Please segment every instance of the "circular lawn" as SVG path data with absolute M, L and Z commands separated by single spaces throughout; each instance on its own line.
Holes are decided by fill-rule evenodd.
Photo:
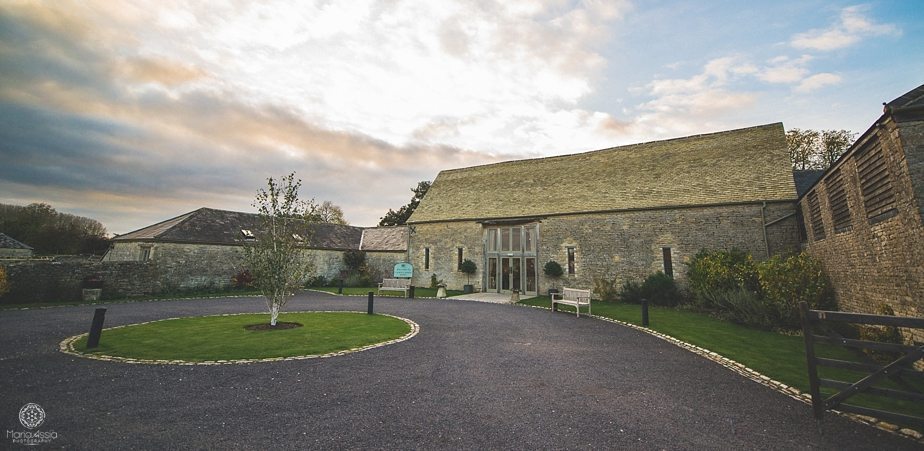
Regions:
M 294 312 L 279 314 L 278 325 L 287 327 L 268 328 L 269 314 L 238 314 L 175 318 L 104 329 L 98 347 L 87 351 L 87 334 L 71 337 L 61 342 L 61 349 L 68 353 L 97 359 L 123 361 L 135 363 L 245 363 L 257 361 L 325 357 L 372 348 L 405 340 L 416 334 L 418 326 L 410 320 L 383 314 L 370 315 L 358 312 Z

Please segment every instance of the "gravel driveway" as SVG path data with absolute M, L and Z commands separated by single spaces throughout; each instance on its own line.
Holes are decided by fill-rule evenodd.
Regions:
M 58 434 L 50 446 L 74 449 L 155 448 L 259 448 L 403 448 L 528 449 L 545 448 L 670 449 L 916 449 L 916 443 L 830 414 L 820 425 L 813 420 L 810 407 L 739 376 L 714 363 L 644 333 L 599 320 L 531 308 L 451 300 L 376 299 L 376 310 L 412 319 L 421 326 L 420 333 L 409 341 L 350 355 L 325 359 L 223 366 L 180 366 L 132 365 L 71 357 L 57 351 L 60 340 L 88 330 L 94 306 L 0 312 L 0 425 L 5 431 L 26 431 L 17 418 L 20 407 L 30 402 L 40 404 L 47 414 L 40 430 Z M 107 327 L 162 318 L 236 312 L 261 312 L 263 303 L 255 298 L 109 304 Z M 365 310 L 365 298 L 306 293 L 291 300 L 287 310 Z M 12 446 L 8 432 L 0 448 Z

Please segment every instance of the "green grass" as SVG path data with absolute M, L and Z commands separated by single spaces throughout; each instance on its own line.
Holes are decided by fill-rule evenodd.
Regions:
M 649 306 L 649 328 L 686 342 L 702 347 L 738 362 L 782 383 L 795 387 L 804 392 L 809 392 L 807 368 L 803 337 L 755 329 L 718 319 L 702 313 L 666 307 Z M 924 417 L 924 405 L 911 401 L 902 401 L 865 395 L 859 395 L 849 399 L 847 403 Z M 594 301 L 592 307 L 593 314 L 641 326 L 641 306 L 636 304 L 599 302 Z M 853 382 L 860 380 L 864 375 L 856 372 L 823 367 L 819 367 L 819 376 L 825 378 Z M 816 344 L 816 356 L 858 361 L 855 355 L 843 348 Z M 547 296 L 521 300 L 521 304 L 550 307 L 551 303 Z M 924 381 L 919 381 L 913 385 L 924 393 Z M 575 308 L 568 306 L 558 306 L 561 310 L 573 312 Z M 896 388 L 890 381 L 876 386 Z M 823 388 L 826 396 L 834 393 Z
M 301 312 L 280 314 L 279 321 L 302 323 L 303 327 L 283 330 L 253 331 L 244 329 L 245 325 L 268 323 L 269 314 L 251 314 L 224 316 L 210 316 L 173 319 L 106 330 L 102 333 L 99 348 L 86 352 L 86 336 L 76 342 L 74 348 L 81 352 L 139 359 L 199 361 L 268 358 L 323 354 L 377 343 L 401 337 L 410 331 L 410 326 L 402 320 L 389 316 L 350 312 Z
M 391 297 L 404 297 L 404 293 L 397 291 L 385 291 L 381 292 L 375 287 L 343 287 L 343 295 L 367 295 L 371 290 L 376 296 Z M 433 288 L 415 287 L 415 297 L 423 298 L 428 297 L 436 297 L 437 289 Z M 312 287 L 311 289 L 336 294 L 338 293 L 338 287 Z M 447 290 L 447 296 L 454 296 L 463 294 L 463 292 L 458 290 Z

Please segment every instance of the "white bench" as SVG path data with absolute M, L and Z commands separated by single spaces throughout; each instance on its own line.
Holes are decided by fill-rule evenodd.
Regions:
M 410 279 L 383 279 L 382 282 L 378 284 L 378 291 L 400 291 L 404 292 L 406 298 L 408 293 L 410 285 Z
M 553 312 L 557 311 L 556 304 L 563 304 L 573 306 L 575 307 L 577 316 L 580 317 L 580 306 L 588 306 L 588 314 L 591 314 L 591 290 L 586 290 L 563 287 L 562 292 L 552 294 L 552 310 Z

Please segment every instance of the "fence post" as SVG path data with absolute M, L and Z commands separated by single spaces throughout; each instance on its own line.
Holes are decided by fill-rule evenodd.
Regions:
M 96 308 L 95 311 L 87 341 L 87 349 L 90 349 L 98 347 L 105 316 L 107 309 L 105 308 Z
M 343 286 L 344 282 L 342 278 L 339 279 L 338 288 L 338 294 L 342 294 L 343 292 Z
M 642 327 L 649 327 L 649 316 L 648 303 L 647 299 L 641 299 L 642 317 Z
M 801 322 L 805 345 L 805 351 L 809 376 L 810 393 L 812 400 L 813 411 L 815 418 L 820 420 L 823 416 L 825 408 L 824 401 L 821 397 L 814 348 L 814 338 L 811 325 L 811 321 L 809 309 L 807 303 L 803 301 L 799 304 Z
M 367 314 L 372 315 L 373 313 L 374 292 L 370 291 L 369 293 L 368 291 L 368 297 Z

